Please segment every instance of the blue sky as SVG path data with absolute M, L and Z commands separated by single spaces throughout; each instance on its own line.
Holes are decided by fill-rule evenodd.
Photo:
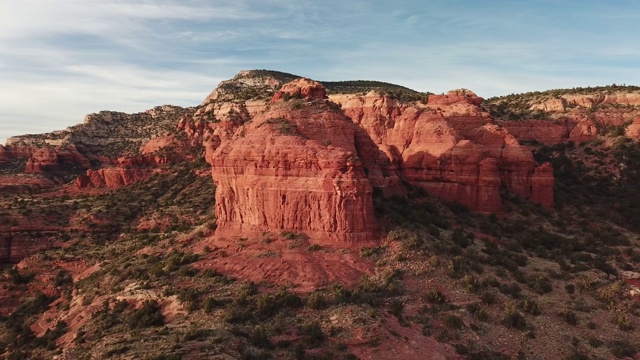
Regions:
M 50 131 L 81 123 L 85 114 L 105 110 L 136 112 L 164 104 L 187 106 L 196 105 L 221 81 L 232 77 L 240 70 L 262 68 L 285 71 L 320 80 L 341 80 L 364 79 L 392 82 L 423 91 L 440 92 L 465 87 L 484 97 L 529 91 L 615 83 L 640 85 L 640 2 L 633 0 L 462 1 L 450 0 L 393 1 L 217 0 L 1 0 L 0 5 L 0 144 L 9 136 Z

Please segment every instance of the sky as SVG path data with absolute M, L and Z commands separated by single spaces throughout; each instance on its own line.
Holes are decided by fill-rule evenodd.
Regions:
M 439 93 L 458 88 L 467 88 L 484 97 L 548 89 L 615 84 L 640 85 L 640 0 L 531 0 L 525 1 L 493 0 L 343 0 L 339 1 L 273 0 L 0 0 L 0 144 L 9 136 L 52 131 L 81 123 L 85 114 L 106 110 L 138 112 L 163 104 L 190 106 L 198 105 L 219 83 L 246 69 L 268 69 L 288 72 L 318 80 L 376 80 L 400 84 L 417 90 Z

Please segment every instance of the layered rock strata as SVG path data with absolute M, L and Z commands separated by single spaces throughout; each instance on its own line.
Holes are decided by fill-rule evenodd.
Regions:
M 537 113 L 537 119 L 525 119 L 514 121 L 497 121 L 497 123 L 506 128 L 521 141 L 534 141 L 546 144 L 554 144 L 570 141 L 577 143 L 593 140 L 602 130 L 610 127 L 625 126 L 633 123 L 640 115 L 640 92 L 619 90 L 613 88 L 609 90 L 590 94 L 566 94 L 530 103 L 529 110 L 532 114 Z M 631 130 L 627 136 L 636 139 L 635 130 Z
M 290 109 L 290 102 L 280 101 L 281 95 L 274 96 L 273 103 L 269 110 L 253 118 L 251 122 L 238 129 L 232 139 L 222 142 L 211 155 L 212 175 L 217 187 L 215 210 L 219 232 L 276 231 L 303 232 L 319 241 L 325 240 L 351 243 L 376 239 L 378 229 L 372 206 L 372 186 L 364 171 L 359 151 L 356 147 L 356 134 L 361 130 L 325 100 L 318 99 L 322 93 L 320 84 L 315 83 L 316 89 L 305 93 L 306 101 L 299 109 Z M 305 87 L 309 85 L 308 80 L 304 80 Z
M 487 212 L 498 212 L 501 206 L 500 185 L 519 195 L 531 198 L 539 183 L 531 180 L 537 176 L 535 169 L 537 165 L 530 150 L 521 144 L 504 128 L 494 123 L 492 118 L 479 107 L 483 100 L 468 90 L 457 90 L 444 95 L 430 95 L 427 105 L 401 103 L 387 96 L 372 92 L 366 95 L 336 95 L 331 97 L 355 123 L 365 130 L 379 147 L 399 169 L 401 175 L 413 185 L 421 186 L 435 196 L 448 200 L 462 203 L 475 210 Z M 543 204 L 553 204 L 552 197 L 545 200 Z

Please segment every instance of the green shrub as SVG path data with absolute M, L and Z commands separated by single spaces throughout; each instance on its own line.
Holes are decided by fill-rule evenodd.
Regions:
M 300 330 L 299 332 L 306 337 L 306 342 L 308 346 L 312 347 L 316 347 L 325 340 L 325 336 L 323 331 L 319 323 L 315 321 L 312 321 L 301 326 Z
M 204 302 L 203 309 L 206 313 L 211 313 L 216 308 L 224 305 L 227 302 L 219 300 L 212 297 L 207 297 Z
M 444 295 L 438 290 L 433 289 L 426 293 L 425 298 L 428 302 L 437 304 L 441 304 L 446 302 L 446 299 Z
M 21 274 L 17 267 L 11 267 L 6 270 L 10 280 L 13 284 L 20 285 L 22 285 L 30 283 L 35 277 L 35 274 L 29 273 Z
M 449 328 L 454 329 L 460 329 L 464 327 L 464 323 L 462 319 L 458 316 L 451 314 L 446 314 L 443 319 L 443 323 Z
M 519 298 L 522 290 L 518 284 L 514 283 L 513 283 L 509 285 L 500 285 L 499 289 L 501 293 L 510 295 L 511 297 L 515 299 Z
M 525 313 L 536 316 L 541 314 L 541 311 L 538 305 L 534 300 L 530 299 L 526 299 L 519 302 L 518 307 L 524 311 Z
M 382 246 L 379 246 L 375 247 L 361 247 L 359 253 L 361 257 L 370 258 L 377 258 L 381 256 L 384 252 L 386 248 L 386 247 Z
M 525 319 L 520 312 L 517 311 L 516 307 L 511 304 L 505 304 L 504 311 L 504 317 L 503 321 L 504 325 L 510 327 L 522 330 L 526 328 L 527 324 Z
M 402 313 L 404 308 L 404 304 L 400 301 L 396 299 L 395 299 L 391 301 L 389 308 L 389 313 L 390 313 L 400 320 L 402 319 Z
M 466 306 L 466 310 L 471 314 L 475 316 L 478 320 L 483 321 L 488 321 L 489 317 L 488 313 L 477 303 L 473 303 Z
M 627 309 L 623 307 L 618 308 L 614 309 L 613 322 L 617 325 L 620 330 L 627 331 L 631 331 L 634 327 L 632 318 Z
M 324 308 L 327 304 L 327 302 L 323 294 L 319 292 L 315 292 L 311 293 L 307 298 L 306 302 L 307 306 L 313 309 L 319 310 Z
M 463 277 L 461 281 L 462 283 L 470 292 L 475 293 L 482 287 L 482 285 L 475 276 L 468 274 Z
M 270 349 L 274 347 L 273 346 L 268 335 L 268 333 L 262 325 L 258 325 L 254 327 L 249 338 L 249 342 L 254 346 L 262 348 L 266 348 Z
M 448 261 L 449 262 L 447 268 L 447 275 L 451 277 L 452 278 L 460 278 L 466 271 L 466 264 L 463 258 L 457 256 Z
M 613 355 L 620 359 L 628 357 L 632 358 L 636 355 L 637 351 L 637 347 L 625 340 L 614 340 L 608 343 L 608 347 Z
M 553 287 L 548 277 L 538 275 L 531 281 L 530 285 L 537 293 L 542 294 L 549 293 L 553 291 Z
M 496 296 L 490 291 L 484 291 L 480 296 L 480 298 L 484 304 L 489 304 L 487 305 L 494 304 L 496 301 Z
M 578 323 L 578 319 L 577 315 L 573 311 L 567 310 L 563 310 L 558 313 L 560 317 L 564 319 L 566 323 L 572 326 L 576 326 Z
M 459 228 L 457 228 L 453 231 L 451 239 L 454 243 L 459 246 L 463 248 L 465 248 L 471 244 L 471 242 L 469 238 L 465 235 L 463 230 Z
M 73 281 L 70 274 L 67 270 L 61 269 L 59 269 L 54 278 L 54 284 L 56 287 L 60 287 L 74 283 L 73 282 Z
M 568 294 L 574 294 L 575 290 L 575 285 L 574 285 L 570 283 L 564 286 L 565 289 Z
M 164 326 L 164 317 L 161 312 L 161 309 L 157 301 L 153 300 L 148 300 L 143 303 L 142 307 L 134 311 L 131 315 L 128 321 L 131 328 L 141 328 L 157 326 Z

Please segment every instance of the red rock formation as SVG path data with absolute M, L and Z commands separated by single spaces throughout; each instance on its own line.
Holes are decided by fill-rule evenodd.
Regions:
M 77 188 L 97 188 L 104 187 L 115 189 L 145 180 L 155 173 L 161 171 L 160 166 L 173 162 L 183 161 L 190 158 L 186 149 L 194 145 L 190 144 L 179 144 L 173 136 L 167 136 L 152 139 L 145 143 L 140 147 L 141 155 L 117 158 L 112 166 L 96 170 L 87 170 L 85 174 L 79 176 L 76 180 L 75 184 Z M 183 120 L 178 123 L 179 129 L 188 133 L 187 123 Z
M 54 148 L 46 147 L 35 150 L 31 157 L 27 160 L 25 168 L 25 173 L 37 173 L 44 172 L 49 169 L 53 169 L 58 167 L 57 160 L 57 154 Z
M 518 139 L 521 141 L 536 141 L 545 144 L 556 144 L 561 142 L 570 141 L 577 143 L 593 140 L 598 134 L 598 128 L 595 120 L 583 117 L 583 115 L 575 114 L 571 117 L 566 116 L 562 119 L 545 119 L 533 120 L 511 121 L 497 121 L 496 123 L 504 127 Z
M 550 163 L 547 162 L 536 168 L 531 180 L 531 200 L 536 203 L 540 204 L 547 207 L 553 207 L 554 201 L 554 193 L 553 189 L 554 183 L 553 168 Z
M 170 162 L 169 156 L 163 155 L 159 155 L 158 151 L 131 157 L 124 157 L 117 159 L 115 166 L 103 168 L 98 170 L 88 169 L 85 175 L 80 175 L 76 180 L 76 188 L 94 188 L 105 187 L 115 189 L 145 180 L 155 173 L 159 171 L 158 166 Z M 142 145 L 143 152 L 150 151 L 155 148 L 164 149 L 165 147 L 158 144 L 173 144 L 173 140 L 165 140 L 154 142 L 150 146 Z M 176 153 L 175 157 L 180 157 Z
M 90 161 L 84 155 L 80 154 L 74 146 L 62 147 L 57 147 L 47 146 L 33 149 L 29 158 L 26 163 L 25 168 L 25 173 L 55 172 L 63 170 L 65 166 L 79 165 L 80 166 L 86 168 L 90 167 Z
M 305 78 L 300 78 L 284 85 L 281 89 L 276 92 L 272 99 L 272 103 L 282 99 L 286 96 L 294 97 L 299 96 L 306 99 L 326 99 L 326 91 L 323 85 L 315 81 Z
M 443 106 L 460 105 L 469 104 L 478 107 L 483 103 L 483 99 L 471 91 L 467 89 L 458 89 L 449 91 L 446 95 L 437 95 L 433 94 L 429 96 L 428 103 L 432 106 Z
M 212 165 L 212 176 L 217 185 L 215 210 L 220 234 L 227 232 L 280 231 L 304 232 L 318 241 L 360 242 L 375 238 L 378 229 L 372 206 L 373 186 L 387 193 L 401 192 L 400 177 L 440 198 L 462 203 L 473 209 L 485 212 L 498 212 L 501 206 L 500 191 L 501 185 L 519 195 L 550 206 L 553 201 L 553 175 L 549 167 L 537 168 L 531 152 L 500 126 L 480 107 L 482 99 L 468 90 L 456 90 L 444 95 L 431 95 L 427 104 L 400 102 L 392 97 L 372 92 L 366 95 L 336 95 L 331 99 L 340 104 L 342 111 L 327 100 L 326 91 L 320 83 L 302 78 L 286 84 L 273 95 L 271 102 L 255 100 L 243 101 L 233 96 L 233 91 L 216 92 L 198 110 L 181 113 L 177 128 L 190 139 L 184 145 L 170 135 L 153 139 L 139 147 L 143 155 L 109 159 L 110 166 L 97 170 L 88 170 L 76 180 L 76 187 L 95 187 L 118 188 L 146 179 L 175 156 L 184 159 L 186 153 L 182 147 L 203 145 L 206 160 Z M 28 172 L 54 171 L 61 164 L 77 164 L 89 168 L 90 160 L 71 146 L 44 146 L 26 151 Z M 98 122 L 112 125 L 116 115 L 107 113 L 87 119 L 87 126 Z M 247 78 L 247 82 L 257 81 L 266 88 L 275 89 L 276 84 Z M 7 149 L 1 148 L 0 159 L 9 158 Z
M 640 117 L 636 117 L 631 123 L 631 124 L 626 128 L 625 133 L 626 136 L 635 140 L 640 140 Z
M 344 112 L 367 132 L 371 138 L 398 168 L 403 176 L 411 183 L 422 187 L 435 196 L 462 203 L 473 209 L 486 212 L 497 212 L 501 206 L 499 190 L 501 184 L 520 196 L 532 197 L 531 183 L 536 163 L 530 150 L 520 144 L 506 129 L 494 124 L 490 116 L 478 106 L 483 100 L 468 90 L 461 90 L 442 95 L 433 95 L 429 97 L 428 107 L 400 103 L 386 96 L 372 92 L 364 96 L 354 95 L 332 95 L 331 99 L 340 104 Z
M 175 146 L 176 142 L 173 136 L 163 136 L 165 137 L 160 137 L 152 139 L 146 142 L 141 146 L 140 150 L 142 154 L 147 155 L 155 153 L 164 148 Z
M 79 188 L 90 188 L 107 187 L 113 189 L 115 189 L 135 183 L 146 179 L 154 173 L 153 169 L 135 168 L 128 169 L 119 167 L 115 167 L 111 168 L 105 168 L 97 170 L 87 170 L 86 175 L 80 175 L 76 180 L 76 186 Z
M 574 141 L 575 143 L 579 143 L 592 140 L 599 134 L 598 129 L 594 121 L 587 118 L 585 118 L 578 121 L 570 132 L 568 138 L 569 141 Z
M 250 71 L 241 71 L 232 79 L 221 82 L 205 99 L 202 104 L 206 104 L 212 101 L 218 101 L 231 100 L 236 98 L 238 93 L 241 93 L 243 89 L 249 88 L 254 90 L 257 89 L 273 92 L 282 84 L 280 80 L 268 75 L 257 75 L 254 71 L 248 70 Z
M 217 186 L 215 211 L 218 222 L 218 232 L 277 231 L 304 232 L 316 241 L 338 241 L 350 243 L 375 239 L 377 227 L 372 205 L 372 186 L 365 174 L 355 146 L 355 135 L 358 129 L 347 117 L 323 104 L 315 104 L 324 108 L 323 112 L 312 112 L 305 109 L 290 111 L 285 102 L 254 118 L 252 123 L 242 128 L 232 140 L 223 142 L 211 156 L 212 174 Z

